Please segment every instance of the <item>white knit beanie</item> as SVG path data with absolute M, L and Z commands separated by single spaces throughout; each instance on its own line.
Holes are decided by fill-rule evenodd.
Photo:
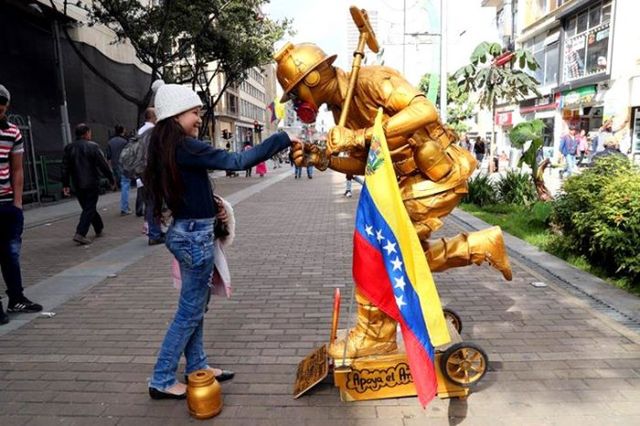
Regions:
M 202 106 L 202 102 L 199 96 L 192 90 L 185 86 L 174 84 L 166 84 L 161 80 L 156 80 L 152 85 L 152 89 L 155 93 L 155 99 L 154 103 L 157 119 L 159 121 L 180 114 L 193 108 Z

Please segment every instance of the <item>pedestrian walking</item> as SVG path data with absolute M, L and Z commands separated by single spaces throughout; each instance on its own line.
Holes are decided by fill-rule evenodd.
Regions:
M 162 207 L 166 204 L 173 214 L 173 221 L 166 235 L 166 246 L 179 262 L 182 284 L 177 311 L 162 343 L 149 385 L 149 393 L 152 399 L 182 399 L 186 397 L 186 386 L 176 380 L 176 373 L 181 355 L 186 355 L 186 374 L 202 369 L 211 369 L 220 381 L 232 377 L 233 373 L 210 368 L 203 346 L 203 319 L 214 262 L 213 248 L 215 223 L 218 212 L 208 174 L 208 170 L 244 170 L 266 160 L 292 144 L 286 133 L 276 133 L 251 150 L 235 153 L 215 148 L 196 139 L 202 122 L 200 115 L 202 104 L 199 96 L 187 87 L 173 84 L 163 84 L 156 90 L 155 105 L 158 122 L 151 135 L 145 179 L 145 185 L 152 195 L 154 216 L 160 218 Z
M 294 170 L 294 179 L 300 179 L 301 177 L 302 170 L 302 166 L 297 165 L 294 160 L 293 156 L 295 151 L 291 150 L 290 149 L 289 156 L 289 161 L 292 166 L 293 166 Z
M 576 132 L 577 128 L 573 125 L 569 127 L 569 132 L 562 137 L 560 141 L 560 153 L 564 156 L 565 162 L 565 168 L 559 172 L 561 178 L 573 175 L 576 164 L 576 157 L 578 142 L 576 139 Z
M 577 166 L 581 166 L 585 158 L 588 154 L 588 141 L 585 129 L 581 129 L 579 133 L 576 138 L 577 142 Z
M 237 177 L 238 175 L 235 171 L 227 170 L 226 171 L 226 176 L 229 177 Z M 227 142 L 226 145 L 226 151 L 230 153 L 233 152 L 230 142 Z
M 128 143 L 125 133 L 124 127 L 120 125 L 115 125 L 115 134 L 108 142 L 106 153 L 107 160 L 109 160 L 114 176 L 115 182 L 120 185 L 121 196 L 120 197 L 120 212 L 122 216 L 132 214 L 128 204 L 131 179 L 123 172 L 120 162 L 120 156 L 123 149 Z
M 62 177 L 63 189 L 65 196 L 70 196 L 72 183 L 77 198 L 82 210 L 73 240 L 82 245 L 90 244 L 92 241 L 86 237 L 90 227 L 93 226 L 96 237 L 100 237 L 104 228 L 102 219 L 96 208 L 99 196 L 100 174 L 106 178 L 115 189 L 115 181 L 111 170 L 98 144 L 91 141 L 92 133 L 90 128 L 85 124 L 79 124 L 75 129 L 76 140 L 65 147 L 63 156 L 62 171 Z
M 349 174 L 346 174 L 346 183 L 344 196 L 347 198 L 351 198 L 353 194 L 352 193 L 352 183 L 354 180 L 360 184 L 360 185 L 364 185 L 364 181 L 358 176 L 353 175 Z
M 266 161 L 263 161 L 256 165 L 256 172 L 262 179 L 267 172 L 267 168 Z
M 461 136 L 459 144 L 460 144 L 460 146 L 468 151 L 472 150 L 471 149 L 471 143 L 467 134 L 466 133 Z
M 246 151 L 250 150 L 252 147 L 251 142 L 245 140 L 243 148 L 243 152 Z M 252 169 L 251 167 L 245 170 L 245 177 L 251 177 L 252 173 Z
M 486 150 L 486 146 L 484 141 L 483 141 L 481 137 L 477 137 L 473 148 L 476 158 L 478 165 L 479 168 L 484 158 Z
M 612 135 L 613 137 L 612 119 L 607 119 L 599 129 L 597 136 L 593 139 L 591 152 L 592 156 L 599 152 L 604 151 L 605 147 L 605 143 Z
M 24 294 L 19 260 L 21 248 L 24 219 L 22 207 L 23 181 L 24 172 L 23 167 L 23 159 L 24 147 L 21 132 L 17 126 L 9 122 L 6 114 L 8 109 L 11 98 L 9 90 L 4 86 L 0 84 L 0 267 L 5 285 L 8 298 L 7 312 L 13 313 L 38 312 L 42 310 L 42 306 L 29 300 Z M 2 303 L 0 300 L 0 325 L 8 323 L 10 318 L 4 311 Z
M 144 172 L 148 159 L 148 149 L 153 129 L 157 120 L 155 110 L 152 106 L 145 110 L 145 123 L 138 131 L 138 137 L 141 141 L 143 152 L 143 170 L 136 179 L 137 194 L 136 195 L 136 216 L 139 212 L 139 204 L 143 204 L 142 212 L 145 218 L 146 228 L 148 239 L 148 246 L 163 244 L 165 241 L 161 226 L 161 221 L 153 216 L 153 201 L 149 192 L 143 183 Z

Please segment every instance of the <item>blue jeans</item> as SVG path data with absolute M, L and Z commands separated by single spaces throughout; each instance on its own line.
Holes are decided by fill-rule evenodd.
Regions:
M 20 264 L 19 262 L 24 221 L 23 211 L 13 205 L 13 202 L 2 202 L 0 205 L 0 265 L 3 278 L 7 288 L 6 293 L 10 299 L 18 299 L 23 296 L 23 291 Z
M 178 306 L 175 316 L 168 329 L 160 350 L 149 386 L 162 391 L 176 383 L 176 373 L 181 355 L 184 353 L 186 360 L 185 375 L 197 370 L 207 368 L 207 358 L 203 348 L 203 319 L 209 291 L 209 285 L 214 263 L 213 251 L 214 233 L 214 218 L 208 219 L 177 219 L 166 234 L 166 246 L 179 262 L 182 284 Z
M 120 180 L 121 189 L 120 206 L 120 212 L 127 212 L 129 209 L 129 196 L 130 184 L 131 180 L 123 173 Z
M 302 171 L 302 167 L 296 166 L 294 166 L 295 170 L 294 171 L 295 178 L 300 178 L 301 176 Z
M 308 166 L 307 167 L 307 175 L 310 179 L 311 178 L 313 174 L 314 166 L 310 165 Z
M 142 192 L 142 196 L 144 200 L 145 208 L 145 220 L 148 225 L 148 240 L 159 240 L 162 236 L 160 220 L 154 217 L 153 212 L 154 207 L 153 201 L 149 196 L 146 190 L 146 187 L 139 188 Z
M 571 176 L 574 172 L 576 165 L 576 156 L 573 154 L 567 154 L 565 157 L 566 164 L 562 174 L 565 175 Z

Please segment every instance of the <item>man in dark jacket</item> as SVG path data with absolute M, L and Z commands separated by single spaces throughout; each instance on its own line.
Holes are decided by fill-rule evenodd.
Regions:
M 115 184 L 114 176 L 103 154 L 98 145 L 90 140 L 92 136 L 90 128 L 85 124 L 79 124 L 75 130 L 77 140 L 65 147 L 63 159 L 62 172 L 63 191 L 66 196 L 70 196 L 70 180 L 73 181 L 75 192 L 82 211 L 73 240 L 80 244 L 86 245 L 92 243 L 86 236 L 92 224 L 97 237 L 101 236 L 104 226 L 102 220 L 96 208 L 99 195 L 100 174 L 106 177 L 113 187 Z

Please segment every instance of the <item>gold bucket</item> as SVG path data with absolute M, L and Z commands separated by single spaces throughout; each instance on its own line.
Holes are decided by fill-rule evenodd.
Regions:
M 223 405 L 221 386 L 215 379 L 213 371 L 208 369 L 193 371 L 188 377 L 187 394 L 187 401 L 189 413 L 194 417 L 198 419 L 206 419 L 211 418 L 217 415 L 222 411 Z

